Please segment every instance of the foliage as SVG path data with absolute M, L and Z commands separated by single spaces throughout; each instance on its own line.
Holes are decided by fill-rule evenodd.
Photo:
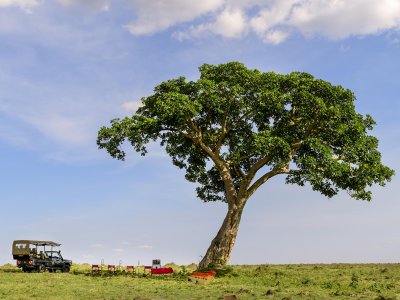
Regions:
M 294 72 L 286 75 L 247 69 L 242 63 L 233 62 L 216 66 L 205 64 L 200 67 L 200 80 L 187 82 L 183 76 L 157 85 L 152 95 L 142 98 L 142 105 L 132 117 L 111 120 L 111 126 L 100 128 L 97 141 L 99 148 L 105 148 L 112 157 L 123 160 L 126 154 L 120 146 L 127 139 L 135 150 L 143 155 L 147 154 L 146 143 L 158 140 L 171 157 L 174 164 L 186 171 L 186 179 L 198 183 L 197 196 L 204 201 L 230 201 L 227 191 L 233 189 L 244 198 L 250 197 L 258 187 L 271 177 L 280 174 L 287 174 L 286 182 L 302 186 L 307 182 L 316 190 L 329 197 L 337 194 L 340 189 L 346 190 L 353 198 L 371 200 L 371 193 L 366 189 L 374 183 L 382 185 L 392 177 L 394 171 L 381 164 L 381 156 L 378 150 L 378 139 L 367 134 L 375 123 L 371 116 L 356 113 L 354 105 L 355 95 L 349 90 L 329 83 L 302 72 Z M 267 169 L 260 179 L 255 181 L 256 172 Z
M 370 264 L 362 265 L 340 264 L 329 265 L 266 265 L 244 266 L 230 266 L 238 276 L 217 277 L 209 282 L 198 284 L 188 282 L 186 276 L 150 276 L 146 277 L 138 276 L 134 277 L 130 276 L 94 277 L 82 274 L 64 273 L 24 273 L 14 267 L 0 267 L 0 299 L 30 299 L 34 298 L 49 299 L 177 299 L 223 299 L 225 295 L 234 294 L 240 299 L 398 299 L 400 294 L 400 264 Z M 74 265 L 76 270 L 87 270 L 87 266 Z

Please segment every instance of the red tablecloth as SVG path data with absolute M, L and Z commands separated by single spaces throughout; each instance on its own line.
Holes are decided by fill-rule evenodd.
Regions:
M 171 268 L 158 268 L 156 269 L 154 268 L 151 269 L 151 274 L 169 274 L 173 273 L 173 269 Z

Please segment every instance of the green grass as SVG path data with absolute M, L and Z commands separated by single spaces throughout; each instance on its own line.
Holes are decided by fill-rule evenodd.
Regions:
M 173 266 L 177 273 L 172 276 L 143 276 L 140 270 L 136 276 L 129 274 L 110 275 L 105 272 L 94 276 L 90 274 L 90 265 L 74 265 L 70 274 L 58 273 L 24 273 L 11 265 L 0 267 L 0 299 L 141 299 L 223 299 L 227 295 L 235 295 L 239 299 L 374 299 L 379 300 L 400 299 L 400 264 L 330 264 L 328 265 L 269 265 L 247 266 L 232 266 L 230 271 L 225 276 L 216 278 L 211 281 L 203 283 L 193 283 L 187 281 L 187 275 L 194 267 L 185 267 Z

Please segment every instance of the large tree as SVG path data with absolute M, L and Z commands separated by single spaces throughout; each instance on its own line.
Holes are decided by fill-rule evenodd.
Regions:
M 111 120 L 111 127 L 103 127 L 99 130 L 97 143 L 100 148 L 105 148 L 112 157 L 123 160 L 126 154 L 120 147 L 127 140 L 135 150 L 143 155 L 147 154 L 146 143 L 158 140 L 172 159 L 173 164 L 186 171 L 186 179 L 197 184 L 197 196 L 204 201 L 222 201 L 227 203 L 227 214 L 220 229 L 200 263 L 200 268 L 212 264 L 222 264 L 228 262 L 236 237 L 244 206 L 261 185 L 276 175 L 286 175 L 286 183 L 302 185 L 307 184 L 327 197 L 333 197 L 340 190 L 346 190 L 352 198 L 371 201 L 371 192 L 366 189 L 376 183 L 383 187 L 395 172 L 382 164 L 377 139 L 368 134 L 375 123 L 369 115 L 363 116 L 355 112 L 354 102 L 355 96 L 351 91 L 316 78 L 307 73 L 295 72 L 286 75 L 247 69 L 242 63 L 232 62 L 219 65 L 204 64 L 199 68 L 201 75 L 197 81 L 186 81 L 184 77 L 166 81 L 156 86 L 152 95 L 142 98 L 142 105 L 132 117 Z

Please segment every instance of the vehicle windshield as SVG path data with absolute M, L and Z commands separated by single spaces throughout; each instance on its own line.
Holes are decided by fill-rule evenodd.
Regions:
M 61 258 L 61 256 L 59 252 L 55 251 L 46 251 L 46 255 L 49 257 L 56 258 Z

